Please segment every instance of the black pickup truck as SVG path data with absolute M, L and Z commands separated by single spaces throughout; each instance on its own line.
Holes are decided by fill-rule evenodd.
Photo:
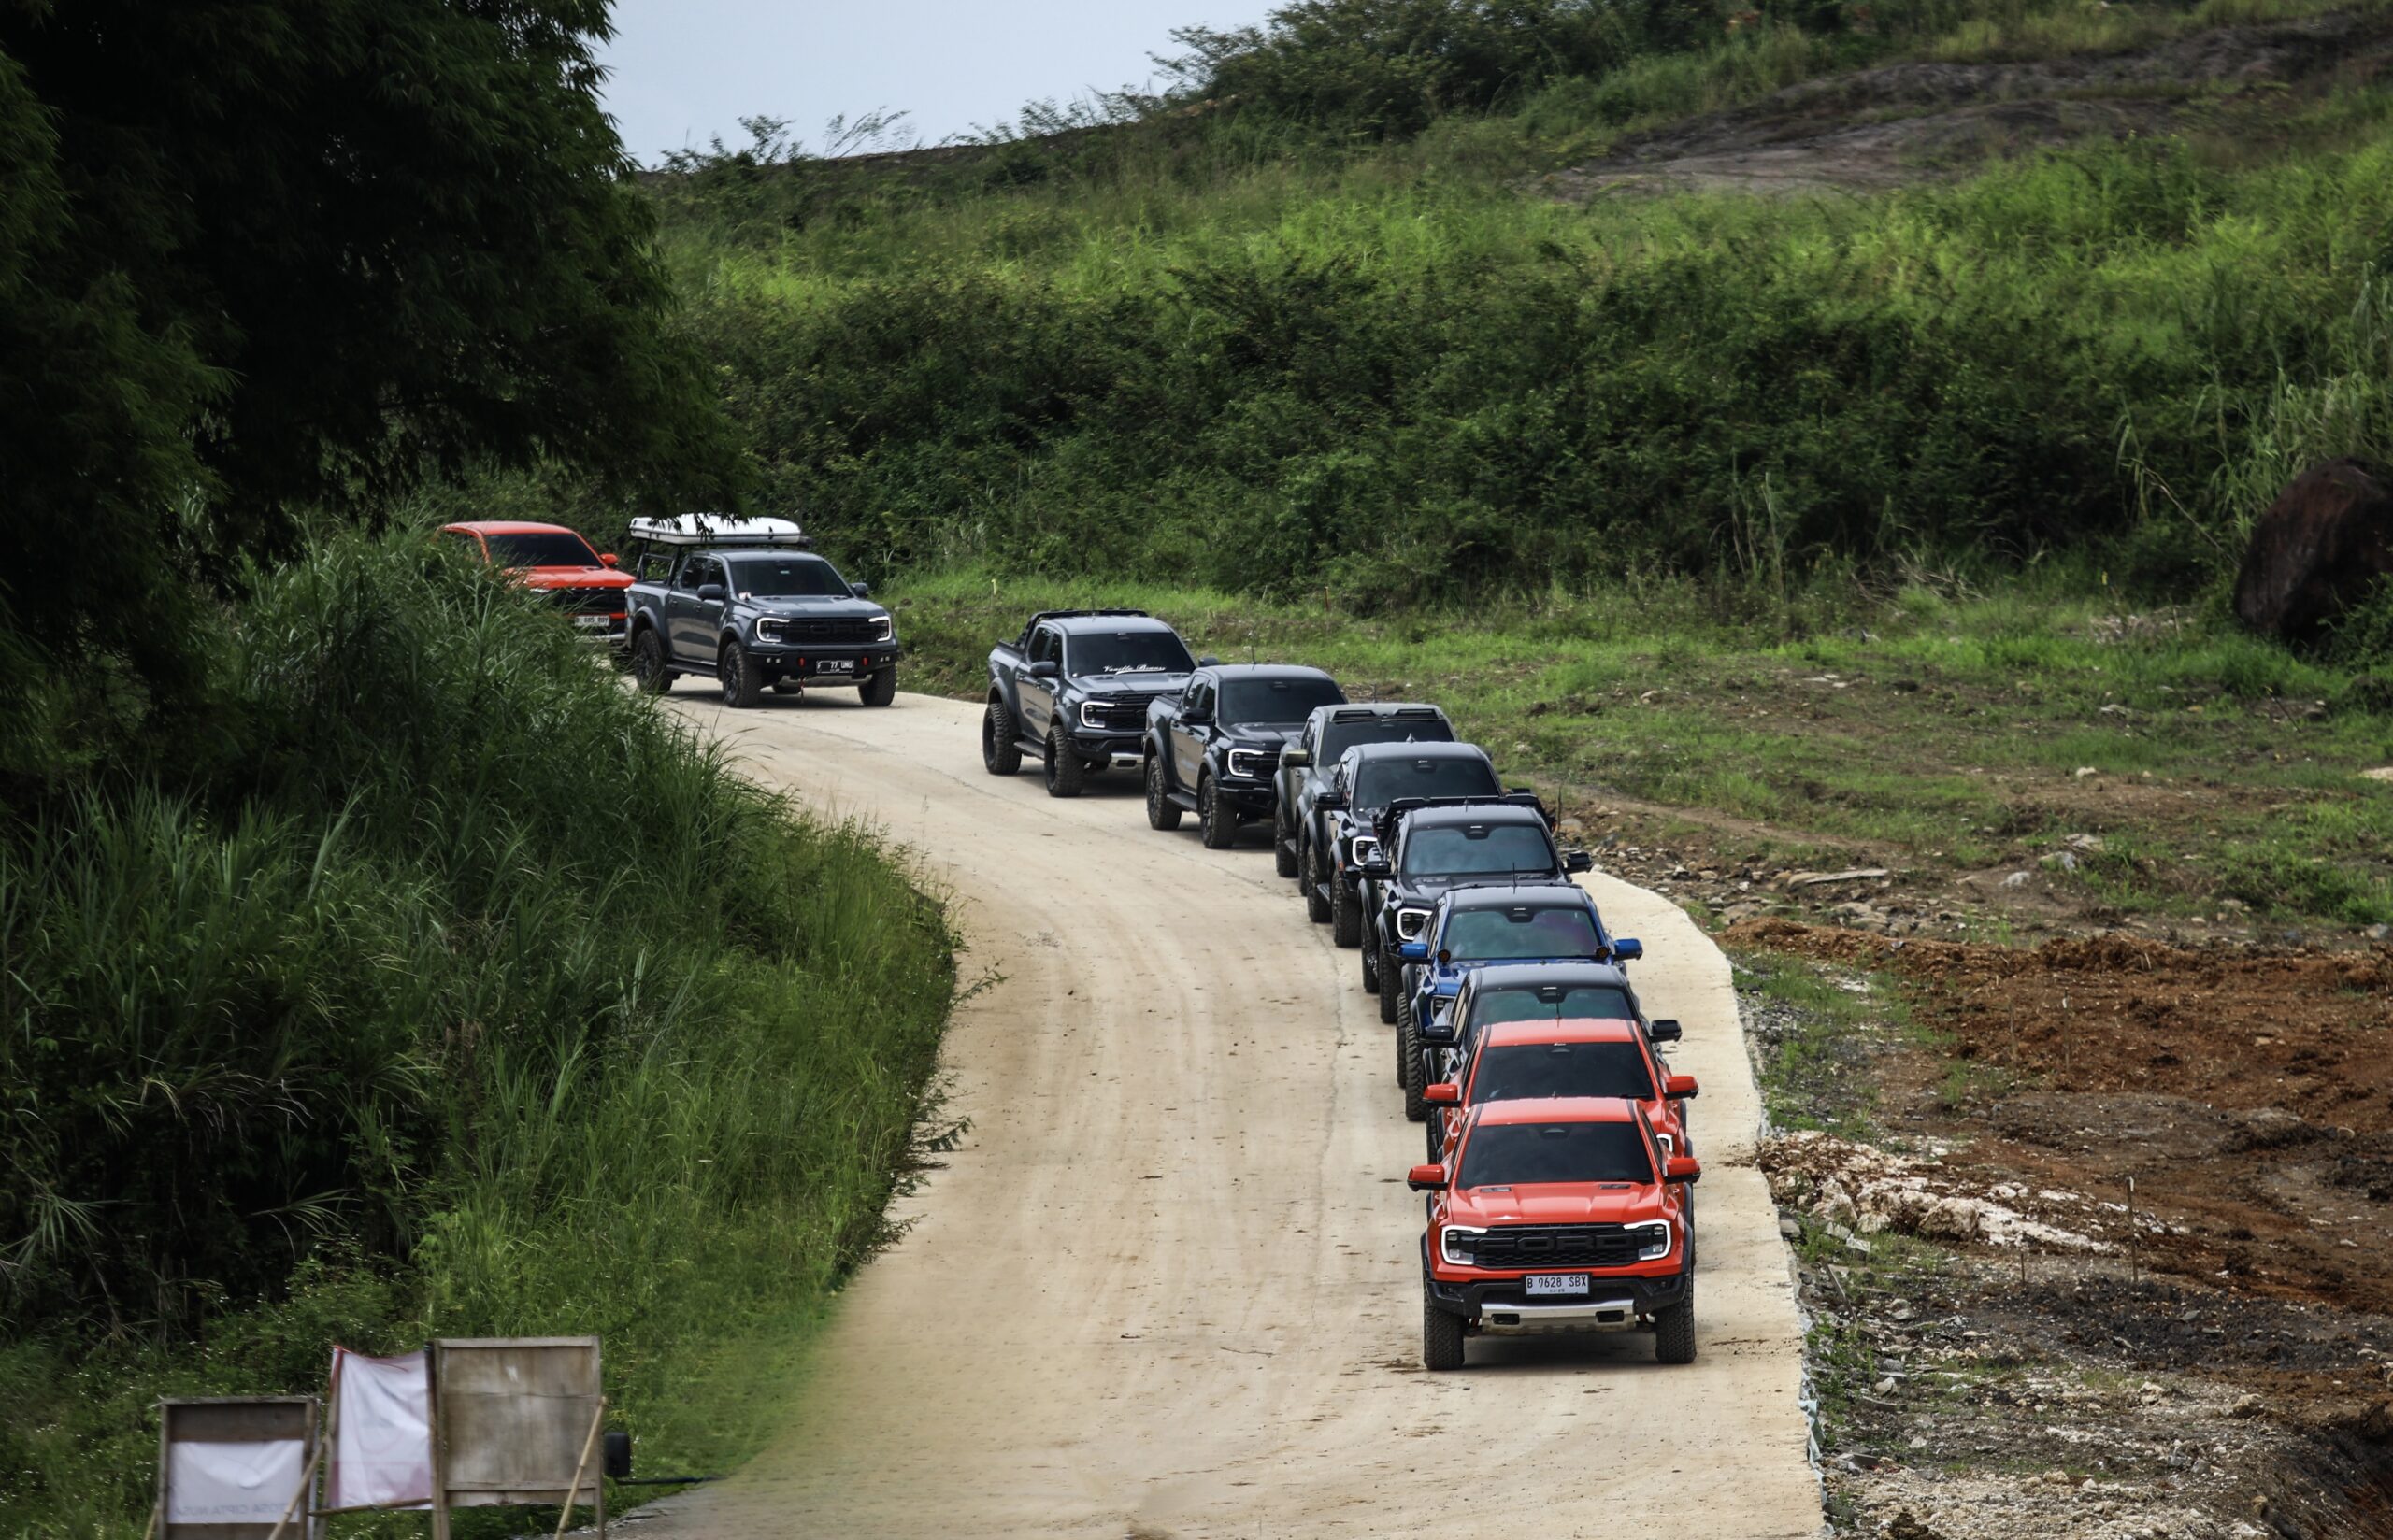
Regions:
M 1499 799 L 1398 799 L 1381 811 L 1373 828 L 1380 846 L 1377 861 L 1361 864 L 1362 985 L 1379 995 L 1381 1020 L 1394 1023 L 1403 996 L 1401 945 L 1422 938 L 1439 899 L 1451 889 L 1473 884 L 1560 882 L 1593 867 L 1590 852 L 1556 847 L 1548 812 L 1535 795 L 1516 792 Z
M 1335 945 L 1349 948 L 1360 944 L 1363 928 L 1359 869 L 1377 860 L 1382 847 L 1376 825 L 1382 810 L 1403 799 L 1498 798 L 1506 792 L 1487 754 L 1475 744 L 1472 743 L 1360 744 L 1348 748 L 1333 768 L 1330 788 L 1317 799 L 1322 827 L 1317 835 L 1310 829 L 1300 855 L 1299 887 L 1312 922 L 1331 924 Z
M 983 765 L 992 776 L 1017 774 L 1025 752 L 1040 757 L 1050 796 L 1079 796 L 1088 775 L 1110 767 L 1131 768 L 1140 764 L 1149 705 L 1162 692 L 1176 697 L 1197 664 L 1171 626 L 1138 609 L 1044 611 L 1032 615 L 1015 642 L 999 644 L 989 653 L 987 699 L 982 731 Z
M 1319 669 L 1291 665 L 1222 664 L 1209 661 L 1197 668 L 1179 694 L 1157 697 L 1149 707 L 1143 752 L 1148 820 L 1154 830 L 1174 830 L 1186 809 L 1197 813 L 1203 843 L 1209 848 L 1226 848 L 1233 843 L 1241 821 L 1272 816 L 1278 756 L 1319 706 L 1344 703 L 1344 694 L 1332 677 Z
M 1326 839 L 1325 824 L 1316 815 L 1316 803 L 1346 749 L 1359 744 L 1384 742 L 1449 742 L 1455 736 L 1452 724 L 1440 706 L 1416 703 L 1339 704 L 1316 708 L 1292 744 L 1282 752 L 1276 776 L 1274 831 L 1278 876 L 1292 878 L 1298 877 L 1300 840 L 1308 830 L 1317 841 Z

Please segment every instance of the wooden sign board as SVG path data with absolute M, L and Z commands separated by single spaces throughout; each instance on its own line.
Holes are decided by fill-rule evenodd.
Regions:
M 268 1540 L 279 1525 L 292 1540 L 311 1533 L 303 1504 L 294 1502 L 311 1473 L 318 1430 L 318 1403 L 309 1396 L 162 1399 L 157 1491 L 159 1533 L 165 1540 Z
M 602 1404 L 599 1341 L 595 1336 L 494 1339 L 437 1339 L 432 1345 L 436 1410 L 434 1512 L 439 1516 L 451 1507 L 598 1503 L 603 1487 L 591 1451 Z

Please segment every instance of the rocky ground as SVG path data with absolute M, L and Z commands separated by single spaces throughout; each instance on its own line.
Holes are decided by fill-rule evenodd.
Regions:
M 1829 1515 L 1838 1533 L 1966 1540 L 2017 1536 L 2355 1536 L 2393 1534 L 2393 1113 L 2386 1098 L 2393 1010 L 2393 951 L 2248 955 L 2110 938 L 2018 949 L 1893 939 L 1773 920 L 1729 929 L 1751 1043 L 1780 1129 L 1761 1156 L 1799 1259 Z

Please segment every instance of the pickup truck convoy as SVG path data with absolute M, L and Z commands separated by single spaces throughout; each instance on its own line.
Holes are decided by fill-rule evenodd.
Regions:
M 1298 881 L 1311 921 L 1331 924 L 1333 943 L 1344 948 L 1360 945 L 1364 927 L 1359 870 L 1379 856 L 1378 818 L 1389 806 L 1405 799 L 1497 798 L 1505 794 L 1491 762 L 1476 744 L 1360 745 L 1348 749 L 1334 770 L 1329 791 L 1317 800 L 1316 825 L 1303 828 Z
M 623 591 L 628 615 L 623 639 L 633 676 L 642 690 L 661 693 L 682 673 L 710 675 L 717 680 L 726 706 L 755 706 L 766 688 L 793 694 L 810 683 L 853 686 L 866 706 L 887 706 L 895 697 L 900 647 L 889 610 L 869 601 L 867 585 L 850 582 L 826 560 L 810 552 L 811 542 L 793 521 L 770 519 L 738 520 L 690 515 L 670 520 L 634 520 L 629 536 L 631 580 Z
M 1080 795 L 1090 773 L 1140 766 L 1150 702 L 1182 692 L 1198 664 L 1169 625 L 1136 609 L 1048 610 L 1032 615 L 1016 639 L 991 649 L 982 734 L 983 766 L 991 775 L 1015 775 L 1026 752 L 1042 762 L 1047 794 L 1063 799 Z
M 1430 1196 L 1422 1248 L 1425 1366 L 1435 1372 L 1465 1367 L 1468 1338 L 1483 1333 L 1652 1330 L 1658 1362 L 1685 1364 L 1696 1356 L 1694 1307 L 1695 1236 L 1685 1200 L 1701 1169 L 1693 1156 L 1665 1153 L 1640 1103 L 1614 1097 L 1488 1101 L 1465 1111 L 1448 1160 L 1411 1167 L 1407 1185 Z
M 1203 844 L 1209 848 L 1229 848 L 1242 821 L 1273 817 L 1279 756 L 1319 706 L 1344 704 L 1344 693 L 1330 676 L 1318 669 L 1295 666 L 1200 663 L 1179 694 L 1156 696 L 1149 706 L 1143 751 L 1149 823 L 1158 831 L 1176 828 L 1184 811 L 1196 812 Z
M 1270 820 L 1278 875 L 1294 878 L 1311 919 L 1361 952 L 1361 981 L 1396 1029 L 1397 1075 L 1409 1119 L 1424 1122 L 1429 1163 L 1411 1168 L 1408 1184 L 1430 1197 L 1422 1251 L 1425 1363 L 1434 1371 L 1462 1368 L 1469 1337 L 1493 1333 L 1651 1330 L 1664 1363 L 1695 1358 L 1693 1159 L 1686 1108 L 1697 1084 L 1670 1071 L 1658 1048 L 1682 1036 L 1677 1020 L 1648 1020 L 1625 972 L 1642 946 L 1610 934 L 1592 897 L 1569 879 L 1593 868 L 1589 852 L 1557 846 L 1551 817 L 1535 794 L 1506 791 L 1483 749 L 1459 741 L 1446 714 L 1428 703 L 1355 704 L 1320 669 L 1197 658 L 1168 624 L 1140 610 L 1042 610 L 991 652 L 982 734 L 984 769 L 1004 777 L 1037 754 L 1051 796 L 1074 797 L 1101 770 L 1139 768 L 1149 826 L 1168 832 L 1194 811 L 1205 847 L 1228 848 L 1245 822 Z
M 1289 878 L 1298 877 L 1300 840 L 1309 828 L 1316 839 L 1326 839 L 1325 830 L 1315 826 L 1316 804 L 1346 749 L 1361 744 L 1452 742 L 1455 736 L 1451 723 L 1440 707 L 1418 703 L 1347 704 L 1317 707 L 1293 743 L 1282 753 L 1275 780 L 1274 845 L 1278 876 Z

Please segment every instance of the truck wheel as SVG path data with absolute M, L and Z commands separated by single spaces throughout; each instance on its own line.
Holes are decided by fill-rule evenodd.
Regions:
M 1162 761 L 1151 756 L 1146 762 L 1144 775 L 1147 820 L 1152 829 L 1166 832 L 1176 830 L 1180 825 L 1183 810 L 1167 796 L 1163 779 Z
M 1360 893 L 1351 892 L 1346 883 L 1333 877 L 1330 882 L 1330 919 L 1334 945 L 1342 948 L 1354 948 L 1359 945 L 1361 938 Z
M 1655 1313 L 1655 1361 L 1662 1363 L 1684 1364 L 1695 1362 L 1697 1354 L 1693 1282 L 1690 1276 L 1685 1292 L 1678 1303 Z
M 1380 970 L 1378 962 L 1380 950 L 1376 938 L 1366 934 L 1360 940 L 1361 987 L 1366 993 L 1377 995 L 1380 989 L 1379 979 Z
M 1379 969 L 1379 1009 L 1383 1023 L 1392 1023 L 1397 1020 L 1402 988 L 1402 969 L 1395 959 L 1383 954 Z
M 1318 849 L 1308 837 L 1302 851 L 1300 882 L 1310 921 L 1318 924 L 1330 922 L 1331 915 L 1330 903 L 1321 891 L 1322 880 Z
M 631 671 L 638 689 L 646 693 L 662 693 L 669 689 L 675 676 L 666 656 L 660 635 L 653 628 L 643 628 L 634 639 L 631 650 Z
M 1200 780 L 1197 797 L 1198 805 L 1199 832 L 1204 847 L 1210 849 L 1225 849 L 1234 846 L 1239 825 L 1238 815 L 1223 806 L 1214 782 L 1208 777 Z
M 884 664 L 874 676 L 858 685 L 860 699 L 865 706 L 877 707 L 887 706 L 893 703 L 896 689 L 896 670 L 895 663 Z
M 1418 1032 L 1408 1010 L 1397 1033 L 1399 1047 L 1399 1083 L 1403 1091 L 1405 1114 L 1409 1121 L 1421 1122 L 1426 1119 L 1430 1108 L 1424 1098 L 1425 1075 L 1422 1046 Z
M 1052 726 L 1045 742 L 1044 780 L 1049 796 L 1058 798 L 1079 797 L 1084 788 L 1085 765 L 1069 745 L 1063 741 L 1059 731 Z
M 762 680 L 743 644 L 734 640 L 724 646 L 719 657 L 718 670 L 724 704 L 729 706 L 743 708 L 755 706 L 761 699 Z
M 996 776 L 1012 776 L 1020 770 L 1022 755 L 1015 734 L 1015 726 L 1010 711 L 1001 700 L 992 698 L 984 711 L 982 732 L 982 745 L 984 767 L 989 774 Z
M 1299 861 L 1297 847 L 1289 837 L 1277 834 L 1275 830 L 1274 848 L 1276 875 L 1283 878 L 1296 878 L 1299 872 Z
M 1424 1302 L 1423 1358 L 1425 1368 L 1432 1372 L 1462 1370 L 1466 1365 L 1466 1350 L 1463 1320 L 1460 1316 L 1439 1310 Z

